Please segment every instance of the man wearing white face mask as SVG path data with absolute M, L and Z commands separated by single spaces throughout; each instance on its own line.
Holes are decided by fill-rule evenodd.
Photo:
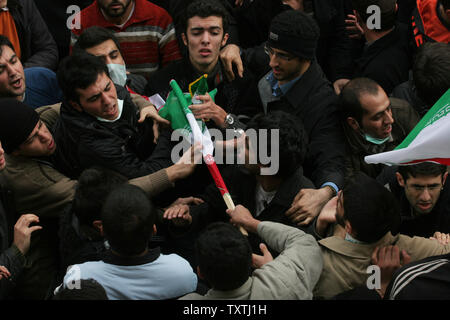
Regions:
M 127 73 L 125 62 L 122 55 L 119 42 L 112 31 L 102 27 L 94 26 L 84 30 L 73 47 L 74 52 L 77 50 L 82 50 L 94 55 L 102 58 L 106 64 L 112 81 L 116 84 L 127 88 L 129 92 L 143 95 L 147 81 L 143 76 L 131 73 Z
M 372 80 L 367 78 L 357 78 L 350 81 L 343 89 L 340 95 L 340 115 L 346 138 L 347 151 L 346 164 L 346 176 L 353 171 L 362 171 L 375 179 L 381 172 L 384 166 L 381 164 L 374 165 L 365 163 L 364 156 L 393 150 L 409 133 L 419 121 L 419 116 L 415 110 L 405 101 L 400 99 L 388 97 L 382 87 Z

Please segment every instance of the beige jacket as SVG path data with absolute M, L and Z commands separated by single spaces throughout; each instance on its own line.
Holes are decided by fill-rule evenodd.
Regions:
M 296 228 L 275 222 L 263 221 L 258 226 L 257 231 L 259 236 L 266 241 L 267 245 L 276 251 L 281 252 L 277 258 L 254 271 L 251 277 L 240 287 L 234 290 L 222 291 L 211 289 L 203 296 L 196 293 L 191 293 L 179 299 L 183 300 L 214 300 L 221 299 L 252 300 L 303 300 L 312 299 L 312 290 L 317 282 L 322 269 L 322 259 L 318 245 L 315 239 L 311 236 Z
M 324 262 L 324 266 L 322 274 L 314 290 L 314 297 L 321 298 L 330 298 L 342 292 L 361 286 L 366 285 L 367 280 L 373 273 L 367 273 L 367 269 L 371 264 L 371 257 L 374 250 L 377 246 L 396 245 L 401 249 L 404 249 L 411 257 L 411 262 L 432 256 L 446 254 L 450 252 L 450 244 L 442 245 L 436 240 L 419 237 L 411 237 L 397 234 L 395 237 L 389 232 L 376 243 L 368 244 L 359 244 L 347 241 L 338 236 L 327 237 L 319 241 L 322 251 Z

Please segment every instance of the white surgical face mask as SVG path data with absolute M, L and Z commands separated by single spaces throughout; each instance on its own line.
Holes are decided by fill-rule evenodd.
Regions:
M 364 136 L 365 140 L 371 143 L 378 145 L 380 145 L 384 143 L 390 139 L 390 135 L 387 137 L 383 139 L 381 139 L 375 138 L 367 134 L 364 134 Z
M 107 65 L 112 82 L 121 86 L 125 86 L 127 78 L 126 69 L 125 65 L 119 64 L 107 64 Z

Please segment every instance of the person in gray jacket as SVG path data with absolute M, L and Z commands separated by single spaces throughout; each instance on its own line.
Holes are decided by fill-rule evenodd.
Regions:
M 312 299 L 312 291 L 320 276 L 322 270 L 323 262 L 318 245 L 313 237 L 296 228 L 278 223 L 266 221 L 262 222 L 254 218 L 245 207 L 239 205 L 233 210 L 228 210 L 232 224 L 244 227 L 247 231 L 257 233 L 274 250 L 281 253 L 274 260 L 265 245 L 261 243 L 261 249 L 263 256 L 253 254 L 247 239 L 235 228 L 231 224 L 220 222 L 209 225 L 197 240 L 196 249 L 198 260 L 197 275 L 212 287 L 205 295 L 190 293 L 179 299 L 184 300 L 232 299 L 247 300 L 275 300 Z M 253 273 L 251 267 L 255 268 Z

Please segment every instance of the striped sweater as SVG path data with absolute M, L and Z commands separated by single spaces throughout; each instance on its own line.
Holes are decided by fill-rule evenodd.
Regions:
M 147 78 L 155 71 L 173 61 L 181 59 L 180 51 L 176 39 L 175 30 L 171 16 L 162 8 L 146 0 L 135 0 L 135 6 L 134 11 L 130 19 L 121 28 L 115 25 L 105 19 L 96 1 L 91 5 L 80 12 L 80 29 L 76 28 L 72 29 L 71 38 L 71 47 L 77 40 L 79 35 L 87 28 L 93 26 L 101 26 L 115 31 L 121 46 L 121 51 L 129 72 L 143 75 Z

